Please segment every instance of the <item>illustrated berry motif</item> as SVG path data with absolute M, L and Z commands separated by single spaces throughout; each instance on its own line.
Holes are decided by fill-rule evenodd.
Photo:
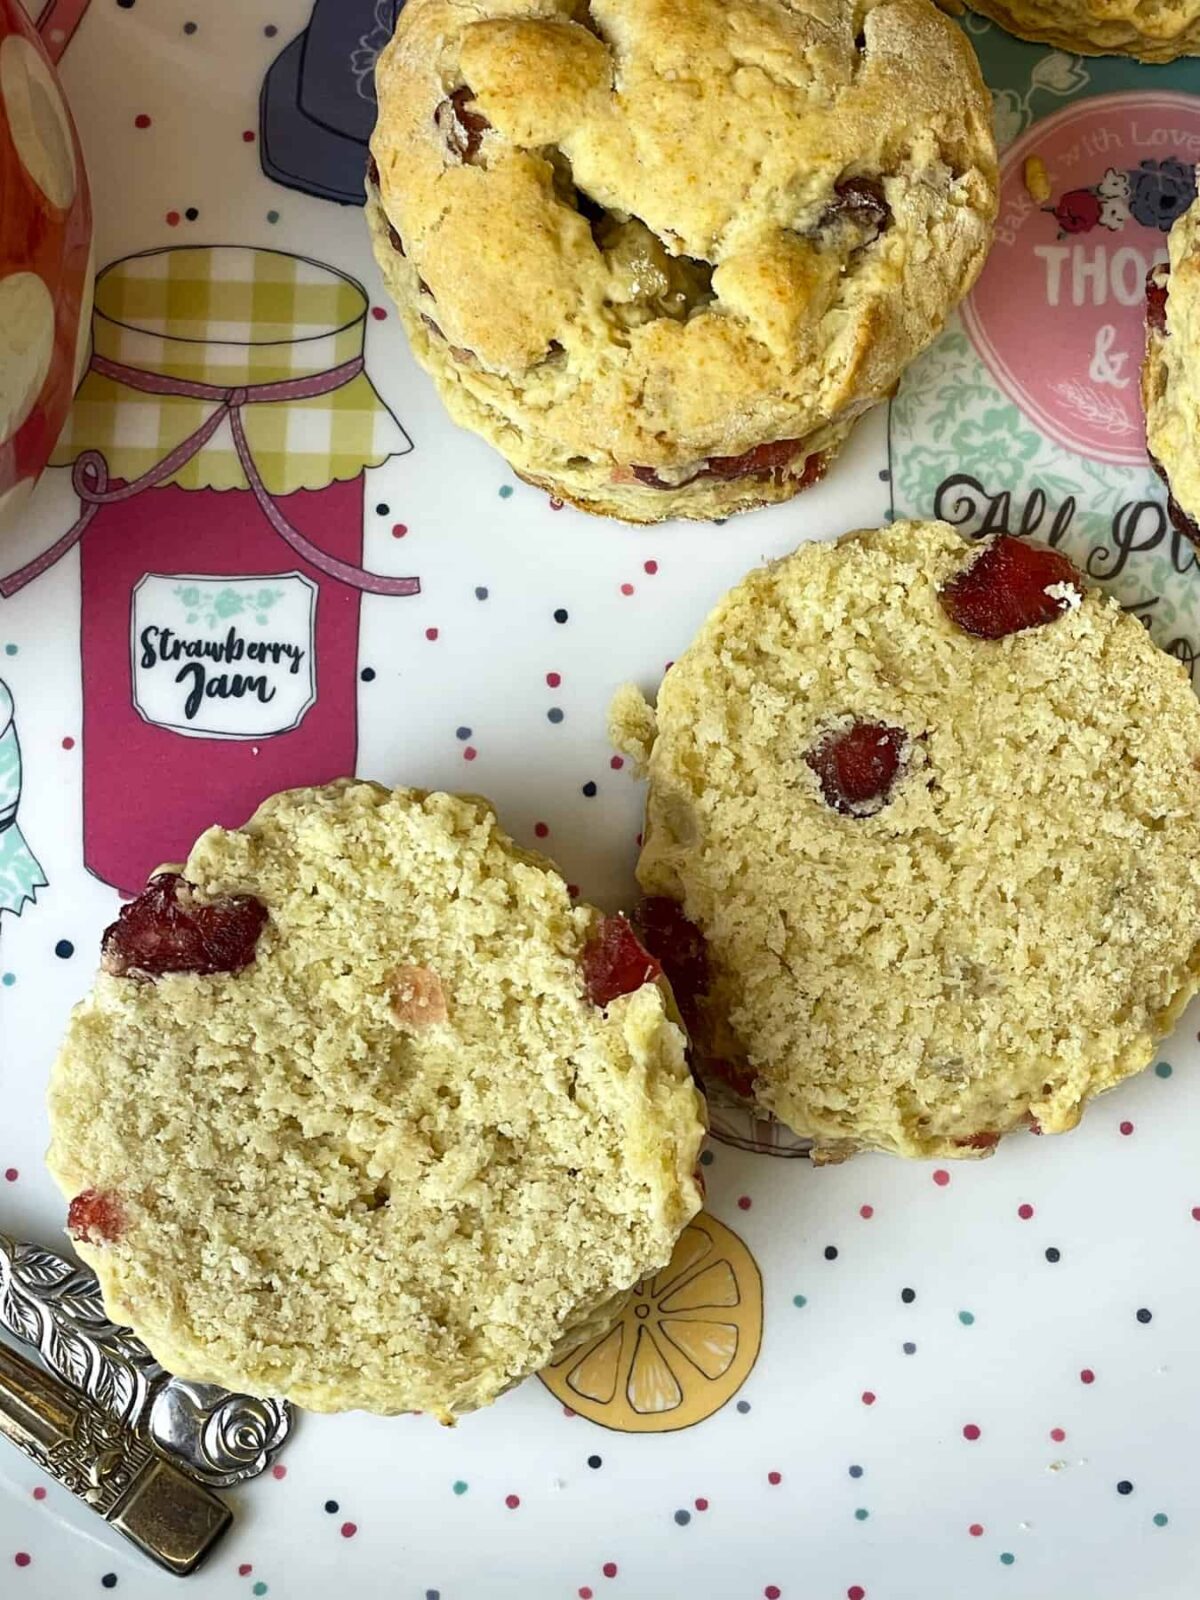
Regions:
M 627 919 L 619 915 L 602 917 L 581 955 L 586 994 L 593 1004 L 605 1008 L 619 997 L 633 992 L 658 978 L 663 970 L 661 965 L 641 944 Z
M 1042 207 L 1057 220 L 1060 237 L 1088 233 L 1097 227 L 1115 232 L 1123 230 L 1130 221 L 1166 233 L 1197 197 L 1196 168 L 1173 157 L 1161 161 L 1145 160 L 1133 169 L 1108 168 L 1097 185 L 1068 190 L 1051 206 Z
M 143 893 L 120 910 L 117 920 L 104 931 L 101 944 L 101 968 L 110 975 L 155 978 L 168 973 L 216 974 L 237 972 L 254 961 L 257 941 L 268 918 L 267 906 L 251 895 L 229 895 L 205 903 L 194 900 L 195 887 L 175 872 L 154 875 Z
M 997 537 L 973 562 L 940 590 L 939 599 L 949 619 L 966 632 L 978 638 L 994 640 L 1053 622 L 1072 604 L 1066 592 L 1050 592 L 1064 585 L 1077 594 L 1083 585 L 1080 574 L 1068 558 L 1053 549 L 1005 534 Z
M 71 1237 L 79 1242 L 101 1245 L 117 1242 L 124 1230 L 126 1221 L 123 1207 L 118 1196 L 110 1192 L 88 1189 L 75 1196 L 69 1204 L 67 1229 Z

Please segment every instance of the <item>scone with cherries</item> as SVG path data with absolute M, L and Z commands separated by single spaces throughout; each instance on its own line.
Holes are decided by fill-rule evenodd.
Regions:
M 1200 982 L 1200 708 L 1183 667 L 1056 551 L 1005 535 L 971 546 L 945 523 L 905 522 L 801 550 L 752 574 L 722 601 L 663 680 L 653 712 L 631 688 L 615 704 L 616 740 L 649 768 L 649 797 L 639 879 L 648 898 L 640 914 L 644 940 L 664 963 L 709 1080 L 765 1109 L 812 1143 L 819 1162 L 869 1148 L 922 1157 L 980 1156 L 1016 1127 L 1056 1134 L 1075 1126 L 1088 1099 L 1144 1067 Z
M 83 1258 L 97 1270 L 109 1315 L 133 1327 L 170 1371 L 244 1391 L 285 1395 L 314 1410 L 428 1411 L 451 1421 L 609 1325 L 643 1275 L 662 1267 L 701 1200 L 695 1174 L 704 1118 L 661 971 L 621 920 L 573 903 L 551 864 L 514 846 L 485 801 L 349 781 L 274 796 L 240 830 L 209 829 L 179 871 L 160 874 L 104 935 L 101 974 L 73 1018 L 52 1078 L 50 1169 L 70 1202 L 69 1229 Z
M 789 497 L 821 476 L 858 416 L 891 393 L 905 367 L 934 337 L 982 267 L 997 202 L 989 97 L 966 35 L 928 0 L 409 0 L 377 67 L 378 121 L 371 144 L 366 206 L 378 260 L 419 362 L 430 372 L 452 416 L 494 444 L 522 476 L 585 509 L 641 523 L 672 517 L 713 518 Z

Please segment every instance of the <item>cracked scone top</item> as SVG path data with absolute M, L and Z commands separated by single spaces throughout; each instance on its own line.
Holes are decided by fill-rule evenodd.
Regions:
M 1125 54 L 1147 62 L 1166 62 L 1200 51 L 1200 0 L 970 0 L 972 8 L 988 16 L 1017 37 L 1054 46 L 1062 50 L 1085 55 Z
M 662 959 L 709 1076 L 753 1099 L 814 1144 L 818 1161 L 873 1147 L 912 1156 L 977 1155 L 1026 1122 L 1050 1133 L 1074 1127 L 1088 1098 L 1143 1067 L 1200 981 L 1200 709 L 1182 665 L 1155 647 L 1141 624 L 1100 592 L 1084 589 L 1064 556 L 1007 536 L 971 547 L 947 524 L 909 522 L 801 550 L 752 574 L 721 602 L 661 684 L 655 713 L 629 688 L 614 705 L 615 739 L 650 768 L 646 831 L 639 867 L 644 938 Z
M 429 1411 L 445 1419 L 483 1404 L 619 1314 L 633 1283 L 664 1264 L 701 1198 L 694 1178 L 703 1113 L 657 973 L 620 920 L 573 903 L 550 863 L 515 847 L 483 800 L 348 782 L 276 795 L 241 830 L 210 829 L 195 845 L 179 880 L 160 877 L 105 936 L 103 968 L 90 995 L 76 1010 L 52 1078 L 50 1170 L 71 1202 L 70 1230 L 101 1283 L 109 1314 L 133 1327 L 171 1371 L 251 1392 L 284 1394 L 315 1410 Z
M 1152 268 L 1147 281 L 1146 350 L 1141 379 L 1148 453 L 1169 488 L 1168 511 L 1175 528 L 1200 545 L 1200 204 L 1198 200 L 1173 224 L 1168 239 L 1169 261 Z
M 891 392 L 906 364 L 932 339 L 982 266 L 995 209 L 996 176 L 989 103 L 969 41 L 929 0 L 410 0 L 377 67 L 378 117 L 368 175 L 368 212 L 377 256 L 414 348 L 456 420 L 484 435 L 526 478 L 587 509 L 645 523 L 670 516 L 713 517 L 788 497 L 819 476 L 859 413 Z

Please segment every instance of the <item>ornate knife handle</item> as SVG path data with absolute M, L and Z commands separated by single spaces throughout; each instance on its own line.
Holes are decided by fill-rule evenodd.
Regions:
M 230 1526 L 231 1513 L 215 1493 L 169 1462 L 146 1440 L 86 1397 L 53 1378 L 7 1346 L 0 1345 L 0 1433 L 156 1562 L 175 1575 L 184 1576 L 195 1569 Z
M 16 1242 L 0 1232 L 0 1328 L 35 1350 L 49 1371 L 107 1416 L 198 1482 L 223 1488 L 259 1475 L 272 1462 L 291 1430 L 292 1414 L 287 1402 L 233 1394 L 215 1386 L 188 1382 L 168 1374 L 130 1330 L 107 1318 L 94 1274 L 40 1246 Z

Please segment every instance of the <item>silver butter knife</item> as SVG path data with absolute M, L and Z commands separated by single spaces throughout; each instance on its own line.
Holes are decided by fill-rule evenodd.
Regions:
M 292 1428 L 292 1412 L 286 1402 L 232 1393 L 215 1386 L 186 1382 L 167 1373 L 133 1334 L 106 1317 L 96 1278 L 88 1270 L 40 1246 L 17 1242 L 0 1232 L 0 1329 L 36 1352 L 47 1371 L 0 1344 L 0 1432 L 166 1569 L 181 1576 L 195 1569 L 230 1525 L 231 1513 L 214 1491 L 257 1476 L 274 1460 Z

